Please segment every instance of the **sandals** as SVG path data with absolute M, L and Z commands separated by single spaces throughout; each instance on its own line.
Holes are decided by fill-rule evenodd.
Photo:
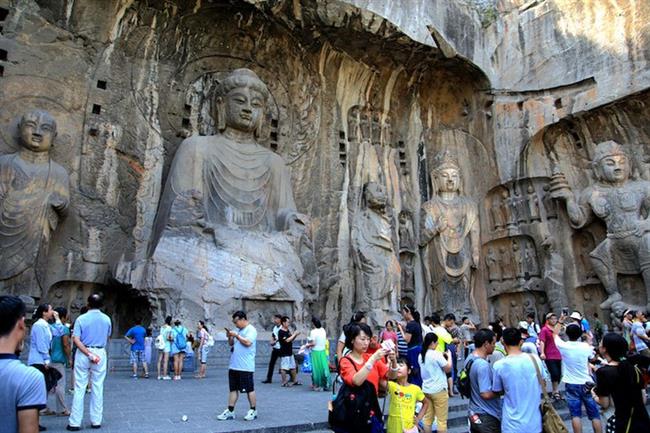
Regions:
M 281 386 L 282 387 L 289 387 L 291 386 L 289 382 L 284 382 L 286 383 L 282 383 Z
M 70 415 L 70 411 L 68 410 L 63 410 L 65 411 L 56 414 L 56 416 L 63 417 L 69 417 Z

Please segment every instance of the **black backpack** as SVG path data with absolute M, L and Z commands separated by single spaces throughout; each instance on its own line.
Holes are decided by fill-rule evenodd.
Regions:
M 362 385 L 355 387 L 351 387 L 344 383 L 339 390 L 335 398 L 331 403 L 328 416 L 328 421 L 330 428 L 336 432 L 362 433 L 371 432 L 378 422 L 382 421 L 382 414 L 379 405 L 375 389 L 373 384 L 366 380 Z M 356 364 L 346 355 L 342 360 L 347 358 L 357 372 L 358 370 Z M 335 392 L 336 379 L 333 386 L 333 395 Z
M 470 399 L 471 395 L 470 372 L 471 367 L 475 359 L 471 359 L 465 366 L 458 375 L 456 385 L 458 390 L 462 397 Z

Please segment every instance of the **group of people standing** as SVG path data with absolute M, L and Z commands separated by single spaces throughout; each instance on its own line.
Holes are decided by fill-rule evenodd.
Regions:
M 35 309 L 30 336 L 30 347 L 27 363 L 29 367 L 24 366 L 18 358 L 23 348 L 26 331 L 26 306 L 20 298 L 13 296 L 0 296 L 0 382 L 3 386 L 3 395 L 0 412 L 9 415 L 2 418 L 8 432 L 18 431 L 28 433 L 47 430 L 39 424 L 40 411 L 46 409 L 48 393 L 52 392 L 56 402 L 56 410 L 49 409 L 46 413 L 68 416 L 67 431 L 80 431 L 84 412 L 84 399 L 90 382 L 90 420 L 92 428 L 100 428 L 103 417 L 103 385 L 106 374 L 107 358 L 105 349 L 112 330 L 111 319 L 102 312 L 103 297 L 97 293 L 89 297 L 85 311 L 78 316 L 73 325 L 67 324 L 67 311 L 61 308 L 53 309 L 50 304 L 41 304 Z M 64 399 L 65 381 L 65 368 L 69 365 L 73 366 L 73 377 L 74 395 L 71 410 L 67 410 Z

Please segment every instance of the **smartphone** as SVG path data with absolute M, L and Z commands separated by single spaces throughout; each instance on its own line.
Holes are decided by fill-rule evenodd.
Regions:
M 381 344 L 382 349 L 388 352 L 392 352 L 394 350 L 395 346 L 394 342 L 391 340 L 384 340 Z
M 224 327 L 224 329 L 227 335 L 231 332 L 230 331 L 228 328 Z
M 568 316 L 568 310 L 567 308 L 563 308 L 562 310 L 562 314 L 565 316 Z

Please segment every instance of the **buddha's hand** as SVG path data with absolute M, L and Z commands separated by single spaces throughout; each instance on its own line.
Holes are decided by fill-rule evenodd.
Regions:
M 636 235 L 640 236 L 647 232 L 650 232 L 650 221 L 647 219 L 641 219 L 635 231 Z
M 570 187 L 565 175 L 562 173 L 557 173 L 552 175 L 550 183 L 550 193 L 551 197 L 555 199 L 566 200 L 573 198 L 573 193 Z

